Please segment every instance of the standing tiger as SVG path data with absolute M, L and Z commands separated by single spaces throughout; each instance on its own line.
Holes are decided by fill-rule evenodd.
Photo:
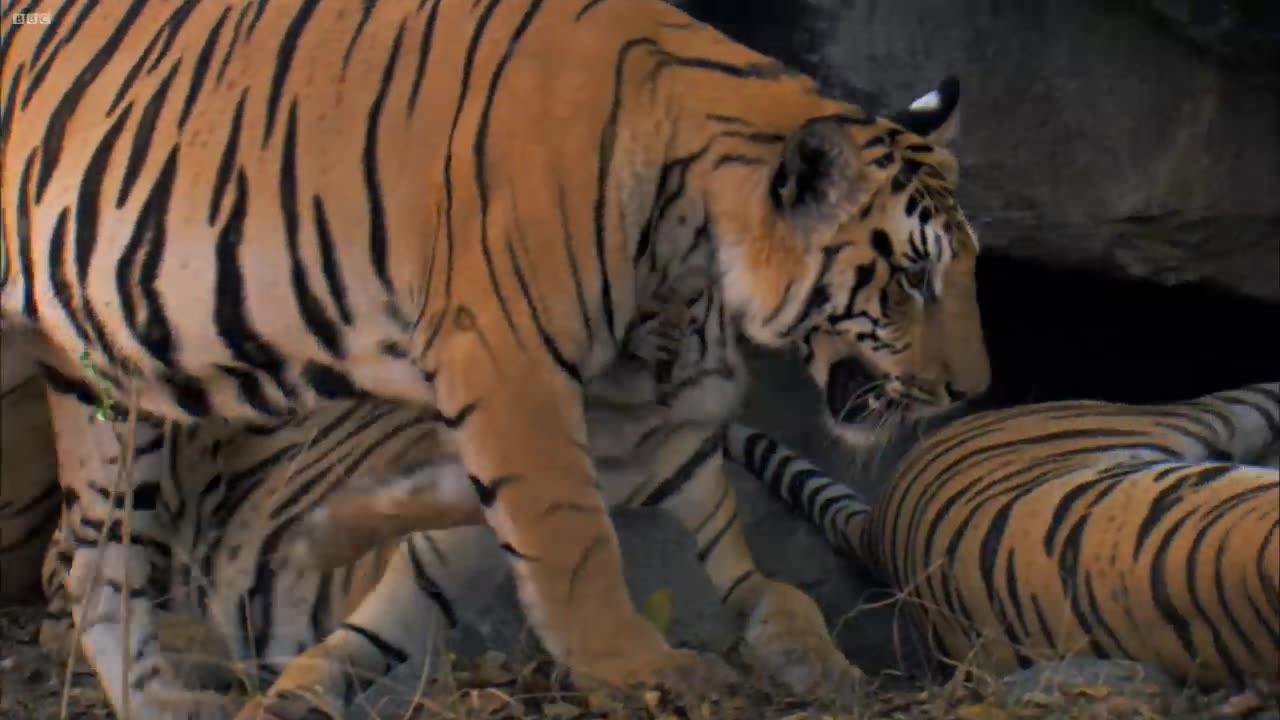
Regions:
M 626 597 L 617 542 L 599 492 L 586 436 L 584 387 L 609 383 L 628 332 L 642 312 L 713 292 L 733 327 L 760 345 L 798 348 L 829 397 L 835 425 L 856 438 L 841 375 L 858 365 L 879 381 L 866 406 L 911 418 L 986 389 L 989 373 L 972 281 L 978 242 L 955 201 L 956 161 L 947 148 L 959 93 L 953 80 L 889 119 L 819 95 L 814 83 L 657 0 L 422 0 L 418 4 L 235 0 L 29 2 L 6 2 L 5 13 L 49 14 L 49 24 L 5 24 L 2 84 L 4 254 L 0 322 L 40 352 L 51 382 L 91 402 L 98 384 L 155 419 L 263 424 L 368 395 L 399 403 L 439 422 L 513 568 L 523 608 L 546 648 L 576 673 L 613 684 L 655 680 L 703 691 L 724 675 L 712 659 L 670 647 Z M 105 667 L 149 638 L 147 601 L 128 589 L 147 580 L 144 548 L 122 546 L 114 525 L 105 548 L 77 543 L 67 584 L 88 659 Z M 51 397 L 63 485 L 103 490 L 114 475 L 114 450 L 75 441 L 102 434 L 60 395 Z M 798 655 L 806 688 L 843 675 L 805 647 L 830 641 L 805 613 L 770 589 L 751 600 L 770 624 L 800 629 L 769 652 L 769 666 Z M 683 454 L 696 469 L 719 426 L 685 422 L 675 405 L 658 424 L 671 440 L 662 457 Z M 155 677 L 104 677 L 114 702 Z M 728 418 L 741 382 L 696 417 Z M 102 599 L 84 606 L 99 557 Z M 126 601 L 135 623 L 128 639 L 118 621 Z M 135 502 L 130 516 L 159 512 Z M 137 516 L 135 528 L 162 524 Z
M 1008 673 L 1038 660 L 1074 654 L 1143 660 L 1179 679 L 1209 687 L 1243 687 L 1257 680 L 1280 683 L 1280 470 L 1250 463 L 1273 459 L 1280 442 L 1280 383 L 1267 383 L 1163 405 L 1133 405 L 1086 401 L 1051 402 L 973 414 L 932 431 L 902 459 L 874 506 L 773 440 L 738 427 L 729 430 L 726 449 L 798 512 L 812 520 L 835 546 L 904 595 L 928 627 L 937 650 L 954 661 L 977 660 L 994 672 Z
M 270 428 L 249 431 L 211 421 L 180 429 L 141 422 L 132 462 L 133 506 L 162 507 L 147 518 L 165 522 L 133 531 L 148 553 L 151 584 L 141 590 L 156 610 L 156 632 L 133 662 L 143 678 L 165 667 L 165 680 L 172 680 L 165 634 L 182 625 L 211 629 L 218 642 L 213 649 L 268 691 L 243 713 L 252 718 L 260 705 L 271 718 L 291 718 L 315 708 L 331 708 L 341 717 L 361 690 L 398 667 L 420 664 L 446 622 L 457 623 L 470 599 L 486 595 L 501 577 L 502 554 L 490 538 L 462 525 L 481 525 L 484 511 L 466 473 L 442 441 L 447 430 L 428 413 L 402 404 L 371 398 L 326 406 Z M 821 614 L 802 593 L 760 575 L 742 537 L 734 495 L 721 468 L 721 434 L 658 426 L 669 410 L 695 422 L 699 408 L 718 407 L 714 394 L 733 390 L 744 370 L 720 304 L 708 292 L 693 302 L 642 314 L 610 376 L 585 385 L 588 436 L 605 500 L 612 507 L 655 506 L 672 512 L 693 530 L 698 556 L 729 607 L 751 615 L 744 630 L 749 657 L 792 688 L 855 687 L 859 678 L 827 638 Z M 46 557 L 43 580 L 50 607 L 40 642 L 58 658 L 68 653 L 72 605 L 63 586 L 78 545 L 95 541 L 104 522 L 92 487 L 68 487 L 61 525 Z M 164 706 L 178 716 L 214 717 L 228 705 L 185 693 L 152 681 L 139 699 Z M 110 446 L 126 429 L 98 424 L 95 435 L 65 449 L 64 460 L 76 461 L 87 439 Z M 102 653 L 96 669 L 107 677 L 120 672 L 120 653 Z M 84 412 L 73 396 L 54 401 L 68 412 Z M 182 678 L 184 691 L 206 686 L 208 678 Z M 806 676 L 815 665 L 836 673 L 831 677 Z M 440 531 L 413 533 L 402 543 L 401 535 L 428 524 Z M 801 624 L 769 607 L 780 604 Z M 673 443 L 673 432 L 685 435 L 687 444 Z M 73 389 L 54 385 L 56 395 Z

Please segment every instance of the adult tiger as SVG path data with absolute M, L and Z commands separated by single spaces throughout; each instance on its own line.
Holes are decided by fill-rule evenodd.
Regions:
M 58 513 L 58 490 L 53 453 L 53 440 L 44 388 L 34 359 L 28 356 L 6 336 L 0 336 L 0 605 L 28 597 L 38 586 L 40 564 Z
M 1250 464 L 1280 444 L 1280 384 L 1269 382 L 1164 405 L 1139 406 L 1087 401 L 1053 402 L 978 413 L 949 423 L 929 434 L 904 457 L 874 506 L 771 439 L 735 427 L 728 432 L 727 453 L 766 480 L 775 494 L 819 527 L 833 544 L 904 595 L 929 629 L 938 650 L 953 660 L 977 660 L 996 673 L 1007 673 L 1038 659 L 1068 655 L 1133 658 L 1162 668 L 1173 677 L 1211 687 L 1247 685 L 1251 680 L 1280 681 L 1280 477 L 1276 468 Z
M 986 388 L 989 373 L 971 281 L 977 241 L 954 199 L 956 164 L 946 145 L 959 92 L 953 80 L 890 121 L 823 97 L 811 82 L 657 0 L 429 0 L 408 4 L 230 1 L 31 2 L 6 10 L 50 14 L 48 25 L 7 25 L 3 53 L 3 220 L 6 242 L 0 323 L 35 332 L 54 381 L 92 395 L 90 381 L 103 381 L 148 414 L 169 419 L 263 422 L 366 394 L 404 403 L 438 418 L 485 504 L 484 515 L 510 556 L 525 611 L 549 651 L 576 671 L 612 683 L 660 679 L 700 689 L 721 673 L 705 658 L 669 647 L 626 597 L 616 539 L 597 492 L 584 434 L 583 385 L 608 375 L 634 317 L 648 308 L 715 289 L 735 327 L 763 345 L 800 347 L 838 415 L 846 408 L 840 369 L 861 363 L 882 382 L 874 405 L 904 404 L 920 414 Z M 83 643 L 90 659 L 124 641 L 114 620 L 125 601 L 144 619 L 144 602 L 123 595 L 126 559 L 143 550 L 76 548 L 71 577 L 72 610 L 83 609 L 90 567 L 101 554 L 107 582 Z M 110 451 L 79 449 L 77 462 L 59 461 L 63 483 L 103 487 L 113 472 Z M 53 412 L 58 438 L 94 435 L 84 412 Z M 733 393 L 705 412 L 728 417 Z
M 483 523 L 483 508 L 465 471 L 447 446 L 445 428 L 419 409 L 373 398 L 328 406 L 271 428 L 249 431 L 213 422 L 167 431 L 144 420 L 133 458 L 133 506 L 158 507 L 165 523 L 138 532 L 149 555 L 151 584 L 138 590 L 156 611 L 155 634 L 133 661 L 138 676 L 170 682 L 145 684 L 133 703 L 155 704 L 178 683 L 164 648 L 166 630 L 211 625 L 218 643 L 212 648 L 270 689 L 260 700 L 274 717 L 292 717 L 313 706 L 332 708 L 342 716 L 359 690 L 401 665 L 419 663 L 447 620 L 454 623 L 472 599 L 485 596 L 501 575 L 503 557 L 495 543 L 469 528 L 399 537 L 419 526 L 450 528 Z M 746 626 L 747 654 L 784 682 L 806 690 L 858 679 L 826 637 L 822 615 L 802 593 L 760 575 L 744 543 L 733 494 L 721 470 L 719 434 L 674 430 L 699 447 L 670 442 L 674 431 L 655 424 L 666 412 L 659 404 L 690 418 L 716 394 L 734 389 L 743 370 L 720 303 L 708 292 L 693 303 L 642 314 L 609 378 L 586 384 L 588 436 L 605 499 L 611 507 L 654 506 L 669 509 L 693 529 L 699 557 L 730 607 L 752 615 Z M 92 487 L 69 487 L 60 530 L 46 557 L 44 584 L 51 603 L 40 641 L 57 656 L 66 655 L 74 604 L 63 588 L 77 545 L 94 542 L 109 519 L 98 516 Z M 165 707 L 180 716 L 223 709 L 181 691 Z M 102 653 L 95 668 L 107 678 L 120 673 L 120 653 Z M 108 444 L 125 430 L 99 425 L 94 439 Z M 208 677 L 181 681 L 185 691 L 208 685 Z M 778 648 L 790 648 L 786 663 L 775 665 Z M 58 400 L 74 413 L 80 405 L 68 398 Z M 815 665 L 835 675 L 812 677 Z

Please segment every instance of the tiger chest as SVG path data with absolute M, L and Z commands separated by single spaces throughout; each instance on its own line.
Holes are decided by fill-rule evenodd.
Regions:
M 587 383 L 585 407 L 589 443 L 603 489 L 609 498 L 647 480 L 666 441 L 675 434 L 694 428 L 712 433 L 738 411 L 745 391 L 746 375 L 733 334 L 704 321 L 710 313 L 695 305 L 672 332 L 671 318 L 659 315 L 650 325 L 638 329 L 625 343 L 626 350 L 605 373 Z

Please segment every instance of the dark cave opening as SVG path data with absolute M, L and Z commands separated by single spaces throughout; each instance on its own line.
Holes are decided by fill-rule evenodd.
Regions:
M 1166 402 L 1248 384 L 1280 380 L 1280 363 L 1269 340 L 1280 323 L 1280 303 L 1270 303 L 1204 285 L 1168 286 L 1081 270 L 1050 266 L 988 252 L 978 260 L 978 295 L 992 366 L 992 386 L 985 401 L 997 405 L 1076 398 L 1143 403 Z

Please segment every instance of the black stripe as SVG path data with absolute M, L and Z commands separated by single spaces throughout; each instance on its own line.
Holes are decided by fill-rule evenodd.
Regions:
M 720 453 L 722 445 L 721 433 L 712 433 L 706 436 L 698 447 L 674 472 L 655 487 L 641 502 L 641 506 L 646 507 L 658 506 L 676 494 L 695 477 L 698 470 L 709 460 Z
M 238 155 L 238 149 L 244 110 L 248 89 L 246 88 L 241 94 L 236 106 L 226 140 L 216 169 L 210 201 L 207 223 L 211 226 L 215 223 L 227 188 L 229 184 L 232 170 Z
M 385 212 L 378 174 L 377 145 L 379 134 L 379 122 L 383 106 L 393 79 L 405 26 L 402 22 L 394 38 L 389 56 L 380 79 L 378 91 L 370 107 L 366 122 L 362 161 L 363 176 L 369 205 L 369 238 L 371 259 L 376 273 L 384 288 L 390 293 L 392 288 L 387 261 L 387 237 Z
M 412 113 L 416 105 L 416 101 L 422 88 L 422 83 L 426 66 L 430 56 L 439 8 L 441 3 L 437 0 L 426 17 L 420 42 L 408 104 L 408 112 Z
M 488 220 L 489 190 L 486 151 L 493 104 L 503 75 L 518 45 L 540 8 L 543 0 L 532 0 L 521 18 L 491 76 L 478 121 L 473 150 L 480 231 L 480 243 L 485 266 L 495 297 L 517 345 L 523 347 L 521 337 L 498 279 L 496 267 L 489 241 Z M 578 380 L 577 370 L 567 363 L 553 344 L 548 347 L 558 364 Z M 527 288 L 521 283 L 536 323 L 537 315 Z M 516 274 L 520 273 L 513 249 L 508 248 Z M 474 52 L 478 47 L 478 43 L 473 43 L 470 51 Z M 543 332 L 545 345 L 548 336 Z M 476 41 L 481 36 L 477 32 Z
M 328 400 L 338 400 L 358 397 L 362 394 L 350 378 L 343 372 L 336 368 L 312 361 L 307 361 L 301 372 L 301 377 L 319 397 Z
M 285 363 L 278 351 L 264 338 L 255 331 L 245 313 L 247 301 L 239 254 L 243 242 L 247 208 L 247 183 L 242 169 L 237 174 L 231 209 L 215 243 L 215 297 L 214 320 L 218 334 L 235 360 L 267 373 L 274 381 L 286 398 L 293 398 L 295 393 L 284 377 Z
M 121 298 L 123 313 L 134 336 L 157 362 L 170 369 L 174 367 L 174 339 L 157 286 L 160 264 L 166 249 L 166 219 L 177 171 L 178 149 L 176 144 L 171 150 L 137 217 L 133 231 L 125 251 L 117 263 L 117 290 Z M 135 291 L 130 282 L 129 272 L 139 249 L 144 247 L 145 253 L 137 276 L 138 290 L 142 297 L 142 316 L 132 307 L 132 295 Z
M 398 666 L 409 660 L 409 654 L 388 640 L 368 629 L 346 622 L 339 624 L 340 628 L 361 636 L 373 646 L 390 666 Z
M 120 46 L 146 4 L 147 0 L 133 0 L 106 40 L 62 94 L 57 104 L 47 118 L 47 125 L 41 143 L 42 150 L 36 181 L 35 196 L 36 204 L 40 203 L 60 159 L 69 121 L 76 111 L 85 94 L 109 61 L 115 56 Z
M 33 67 L 38 66 L 41 57 L 59 31 L 62 24 L 68 16 L 71 8 L 77 0 L 65 0 L 62 4 L 52 12 L 49 25 L 45 26 L 28 62 Z M 12 16 L 8 20 L 12 28 Z M 81 8 L 83 13 L 86 8 Z M 4 14 L 9 15 L 8 10 Z
M 1177 519 L 1158 541 L 1150 563 L 1148 582 L 1152 600 L 1161 617 L 1173 632 L 1178 640 L 1185 657 L 1198 658 L 1197 644 L 1188 619 L 1179 611 L 1177 603 L 1171 594 L 1171 585 L 1166 566 L 1170 559 L 1168 555 L 1186 522 L 1191 519 L 1191 513 Z
M 126 98 L 141 75 L 144 67 L 161 40 L 164 26 L 160 27 L 151 37 L 141 54 L 137 57 L 117 89 L 107 111 L 108 116 L 112 115 Z
M 624 91 L 623 76 L 630 53 L 638 49 L 657 49 L 657 42 L 648 38 L 632 38 L 622 46 L 615 61 L 609 113 L 602 129 L 597 159 L 596 195 L 593 202 L 593 215 L 596 259 L 600 278 L 600 300 L 607 331 L 611 340 L 617 341 L 616 320 L 613 315 L 612 288 L 608 270 L 605 216 L 609 190 L 609 177 L 617 136 L 617 129 Z
M 318 195 L 313 195 L 313 212 L 316 236 L 321 256 L 322 269 L 329 295 L 343 323 L 349 326 L 352 322 L 352 315 L 348 305 L 346 291 L 337 255 L 336 244 L 329 227 L 323 202 Z
M 155 129 L 158 116 L 163 109 L 168 92 L 181 64 L 180 58 L 173 66 L 143 108 L 133 135 L 130 151 L 128 155 L 121 184 L 116 200 L 116 208 L 121 209 L 126 203 L 155 140 Z
M 147 71 L 148 74 L 155 71 L 167 56 L 183 26 L 200 0 L 184 0 L 166 20 L 162 27 L 165 31 L 164 40 L 158 52 Z
M 8 67 L 9 51 L 15 46 L 18 35 L 26 31 L 29 26 L 25 24 L 21 25 L 16 25 L 11 22 L 11 16 L 15 10 L 17 0 L 13 0 L 12 4 L 3 14 L 9 20 L 5 23 L 6 31 L 0 38 L 0 68 Z M 42 0 L 29 0 L 28 4 L 20 11 L 24 14 L 32 10 Z
M 733 153 L 717 157 L 712 166 L 712 170 L 718 170 L 723 167 L 728 165 L 743 166 L 763 166 L 768 164 L 768 161 L 762 158 L 741 154 L 731 154 Z
M 282 98 L 284 86 L 301 36 L 318 5 L 319 0 L 302 0 L 302 3 L 287 27 L 281 39 L 272 76 L 267 105 L 262 145 L 265 148 L 273 132 L 275 120 Z M 250 34 L 253 28 L 251 23 Z
M 255 5 L 255 10 L 254 14 L 250 20 L 245 32 L 245 40 L 248 41 L 259 23 L 265 11 L 268 0 L 256 0 Z
M 378 0 L 361 0 L 361 12 L 360 17 L 356 24 L 351 37 L 344 52 L 341 71 L 341 77 L 345 78 L 345 73 L 349 66 L 350 60 L 356 44 L 362 34 L 373 11 Z
M 584 6 L 579 10 L 575 16 L 575 21 L 580 21 L 592 10 L 600 4 L 604 0 L 588 0 Z
M 220 38 L 221 33 L 230 12 L 229 6 L 223 10 L 197 56 L 187 93 L 179 116 L 178 125 L 179 131 L 183 128 L 188 120 L 205 82 L 212 59 L 213 52 Z
M 280 192 L 286 244 L 290 265 L 290 282 L 294 297 L 307 328 L 331 357 L 342 359 L 346 356 L 342 333 L 311 288 L 300 252 L 299 232 L 298 187 L 296 162 L 297 134 L 297 99 L 290 103 L 281 155 L 280 176 Z
M 10 136 L 9 129 L 15 108 L 17 92 L 22 87 L 23 76 L 26 66 L 19 62 L 12 75 L 9 88 L 3 99 L 3 104 L 0 108 L 0 138 L 4 138 L 7 145 Z
M 585 329 L 589 345 L 594 337 L 594 330 L 591 320 L 591 310 L 587 303 L 582 279 L 576 256 L 576 246 L 572 240 L 570 215 L 566 205 L 565 191 L 563 184 L 557 184 L 557 197 L 559 220 L 559 224 L 563 231 L 562 238 L 576 298 L 579 307 L 581 320 Z
M 37 152 L 33 150 L 26 159 L 19 179 L 14 211 L 15 223 L 15 232 L 18 244 L 18 257 L 23 283 L 23 296 L 22 311 L 23 317 L 33 321 L 37 319 L 38 313 L 35 290 L 34 257 L 32 250 L 30 213 L 31 207 L 30 189 L 31 185 L 31 173 Z
M 241 5 L 241 9 L 233 29 L 230 41 L 221 61 L 216 76 L 216 83 L 221 84 L 228 66 L 231 57 L 234 50 L 238 44 L 247 14 L 249 7 L 248 3 Z
M 415 536 L 411 536 L 403 545 L 410 560 L 415 582 L 419 589 L 436 603 L 447 620 L 450 629 L 456 628 L 458 624 L 458 617 L 450 601 L 438 584 L 431 577 L 423 561 L 418 554 L 414 539 L 420 537 L 429 542 L 431 537 L 425 533 L 420 533 Z
M 757 574 L 756 569 L 749 569 L 744 571 L 732 582 L 728 586 L 720 598 L 721 605 L 726 604 L 735 592 L 747 581 Z
M 559 346 L 554 336 L 550 333 L 538 312 L 536 301 L 522 269 L 519 258 L 512 243 L 507 241 L 506 245 L 512 269 L 540 339 L 545 349 L 558 367 L 578 384 L 582 384 L 581 372 L 573 362 L 567 358 Z
M 736 509 L 730 516 L 725 523 L 713 536 L 706 545 L 702 547 L 697 551 L 696 556 L 700 563 L 705 563 L 723 539 L 738 521 L 738 517 Z
M 83 7 L 68 29 L 66 34 L 59 38 L 53 49 L 40 66 L 31 65 L 34 69 L 30 84 L 22 102 L 22 107 L 25 108 L 31 99 L 33 94 L 43 82 L 62 49 L 68 45 L 78 33 L 91 11 L 96 7 L 96 3 L 89 2 Z M 41 39 L 52 36 L 54 32 L 52 27 L 47 27 Z
M 830 293 L 826 282 L 834 263 L 835 258 L 844 250 L 852 246 L 844 242 L 822 247 L 822 257 L 820 267 L 801 309 L 782 334 L 788 337 L 794 333 L 817 313 L 821 311 L 831 299 Z
M 461 115 L 470 89 L 470 83 L 479 44 L 499 0 L 490 0 L 478 17 L 464 57 L 461 71 L 459 95 L 456 102 L 445 149 L 444 172 L 446 244 L 445 288 L 444 293 L 446 308 L 441 314 L 428 339 L 427 346 L 434 342 L 436 335 L 443 326 L 443 319 L 447 312 L 447 307 L 451 300 L 454 226 L 453 221 L 453 152 L 454 142 Z
M 119 139 L 126 121 L 130 113 L 126 110 L 109 127 L 87 162 L 77 194 L 75 210 L 75 264 L 77 284 L 80 292 L 79 300 L 89 326 L 93 331 L 97 342 L 107 356 L 114 362 L 113 350 L 90 303 L 86 286 L 88 270 L 101 228 L 99 226 L 99 205 L 101 201 L 102 185 L 114 146 Z
M 218 370 L 224 373 L 235 382 L 240 399 L 252 408 L 257 413 L 268 416 L 277 416 L 282 414 L 281 410 L 273 406 L 266 396 L 262 384 L 257 375 L 253 372 L 242 368 L 225 365 L 219 365 Z
M 52 366 L 42 363 L 38 363 L 39 370 L 48 388 L 56 394 L 70 396 L 86 407 L 93 408 L 98 404 L 98 394 L 95 388 L 80 379 L 67 376 Z

